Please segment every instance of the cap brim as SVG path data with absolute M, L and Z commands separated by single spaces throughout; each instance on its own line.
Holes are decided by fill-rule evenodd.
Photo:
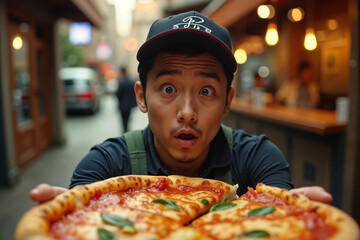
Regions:
M 196 30 L 188 29 L 178 29 L 166 32 L 150 39 L 143 44 L 140 48 L 137 54 L 137 58 L 140 63 L 145 61 L 152 56 L 158 53 L 163 49 L 173 46 L 180 45 L 189 45 L 198 46 L 208 51 L 217 58 L 223 65 L 226 71 L 235 72 L 237 68 L 237 64 L 233 54 L 224 44 L 216 38 L 209 34 L 201 32 Z

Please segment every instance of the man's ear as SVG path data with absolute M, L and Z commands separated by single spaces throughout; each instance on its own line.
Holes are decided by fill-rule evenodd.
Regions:
M 234 88 L 230 87 L 232 88 L 230 89 L 226 100 L 226 104 L 224 108 L 223 117 L 226 117 L 228 115 L 231 104 L 234 94 Z
M 137 103 L 141 112 L 146 113 L 147 111 L 145 96 L 145 93 L 143 88 L 139 80 L 135 84 L 134 89 L 136 97 Z

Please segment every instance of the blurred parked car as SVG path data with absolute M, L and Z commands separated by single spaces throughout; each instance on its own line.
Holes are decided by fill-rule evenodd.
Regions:
M 70 112 L 77 111 L 85 111 L 90 113 L 94 113 L 98 111 L 100 107 L 100 101 L 103 91 L 96 71 L 91 68 L 81 67 L 72 67 L 70 68 L 64 68 L 60 70 L 59 75 L 63 82 L 63 91 L 64 99 L 66 102 L 66 110 Z

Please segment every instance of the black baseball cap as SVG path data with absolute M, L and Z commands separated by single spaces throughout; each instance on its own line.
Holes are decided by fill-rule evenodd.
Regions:
M 232 47 L 229 33 L 227 29 L 219 25 L 209 18 L 195 11 L 189 11 L 157 20 L 152 24 L 145 42 L 140 48 L 137 54 L 137 58 L 139 62 L 139 70 L 142 63 L 163 49 L 179 45 L 199 46 L 214 55 L 223 65 L 226 72 L 233 74 L 237 68 L 237 64 L 232 51 Z

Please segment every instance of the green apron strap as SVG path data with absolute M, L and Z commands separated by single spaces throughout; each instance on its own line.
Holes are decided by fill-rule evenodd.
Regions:
M 228 164 L 230 165 L 215 170 L 215 179 L 231 184 L 232 184 L 232 164 Z M 221 123 L 221 127 L 228 142 L 229 148 L 230 148 L 230 152 L 232 155 L 233 144 L 233 140 L 232 129 L 222 124 Z
M 230 150 L 230 152 L 232 152 L 233 146 L 233 139 L 232 128 L 229 127 L 223 124 L 221 124 L 221 128 L 222 128 L 226 138 L 227 139 Z
M 148 175 L 147 170 L 146 153 L 145 144 L 144 146 L 143 131 L 145 130 L 137 130 L 129 132 L 128 132 L 124 134 L 124 138 L 125 138 L 130 158 L 131 164 L 131 174 L 138 175 Z

